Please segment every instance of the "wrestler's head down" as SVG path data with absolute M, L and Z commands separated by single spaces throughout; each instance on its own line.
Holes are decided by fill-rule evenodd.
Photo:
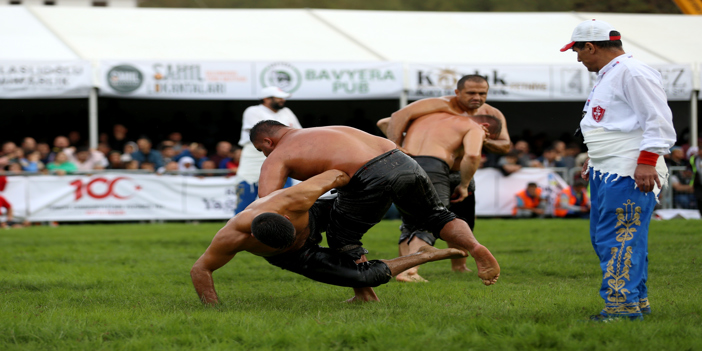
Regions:
M 266 157 L 272 152 L 275 147 L 275 143 L 272 139 L 280 129 L 286 127 L 285 125 L 277 121 L 271 120 L 265 120 L 257 123 L 250 131 L 250 140 L 255 148 L 259 151 L 263 152 Z
M 252 234 L 257 240 L 266 245 L 278 249 L 282 249 L 290 247 L 295 241 L 295 229 L 292 223 L 286 218 L 280 214 L 265 212 L 255 217 L 251 224 L 251 228 Z
M 458 102 L 465 110 L 474 110 L 480 108 L 485 103 L 489 88 L 489 83 L 485 77 L 478 75 L 466 75 L 459 80 L 455 91 Z
M 487 124 L 487 129 L 490 134 L 490 138 L 493 139 L 497 138 L 500 134 L 502 129 L 502 122 L 496 117 L 492 115 L 487 115 L 482 114 L 478 115 L 471 116 L 472 120 L 480 124 Z

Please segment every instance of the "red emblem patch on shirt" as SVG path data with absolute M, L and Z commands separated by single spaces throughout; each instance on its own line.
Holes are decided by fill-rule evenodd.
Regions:
M 602 119 L 605 113 L 605 109 L 599 106 L 595 106 L 597 107 L 593 107 L 592 112 L 593 119 L 597 122 L 600 122 Z

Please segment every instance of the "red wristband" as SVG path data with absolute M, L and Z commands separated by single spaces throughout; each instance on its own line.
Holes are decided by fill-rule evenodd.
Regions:
M 656 166 L 659 156 L 658 154 L 646 151 L 641 151 L 637 161 L 637 164 L 643 164 L 652 166 Z

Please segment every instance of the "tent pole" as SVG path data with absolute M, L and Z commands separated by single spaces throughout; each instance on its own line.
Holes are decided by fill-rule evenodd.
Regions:
M 408 103 L 408 94 L 407 90 L 404 90 L 404 88 L 400 96 L 399 104 L 399 108 L 401 109 L 405 107 Z
M 690 145 L 695 147 L 699 146 L 698 143 L 698 100 L 699 90 L 692 90 L 691 106 L 690 111 L 691 111 L 690 132 Z
M 97 99 L 98 95 L 97 92 L 97 88 L 92 87 L 90 91 L 89 98 L 89 147 L 92 149 L 97 149 L 98 143 L 98 127 L 97 104 Z

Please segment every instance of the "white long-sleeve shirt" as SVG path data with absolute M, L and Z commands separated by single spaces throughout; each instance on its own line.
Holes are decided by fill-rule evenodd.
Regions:
M 643 130 L 643 138 L 638 149 L 662 155 L 668 154 L 676 139 L 676 134 L 672 121 L 672 113 L 667 103 L 666 94 L 662 86 L 660 73 L 654 69 L 624 53 L 610 62 L 598 72 L 597 81 L 584 108 L 584 116 L 580 124 L 583 134 L 596 129 L 602 128 L 607 131 L 616 131 L 626 133 Z

